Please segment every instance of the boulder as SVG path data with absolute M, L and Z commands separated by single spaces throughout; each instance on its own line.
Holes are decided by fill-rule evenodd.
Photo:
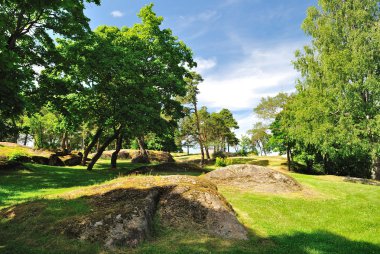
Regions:
M 182 173 L 187 172 L 198 173 L 200 174 L 209 172 L 210 171 L 206 170 L 195 164 L 187 163 L 175 163 L 171 162 L 173 163 L 164 163 L 156 165 L 145 166 L 139 167 L 130 171 L 129 170 L 129 174 L 146 174 L 151 175 L 156 173 L 159 174 L 162 172 L 170 172 L 174 174 L 177 173 Z
M 105 248 L 112 249 L 123 247 L 133 247 L 154 235 L 152 223 L 156 215 L 161 226 L 176 229 L 193 231 L 195 233 L 203 233 L 219 237 L 231 239 L 247 239 L 247 231 L 237 219 L 234 211 L 230 205 L 218 191 L 216 186 L 210 182 L 197 177 L 181 176 L 147 177 L 135 177 L 120 178 L 114 183 L 91 187 L 82 193 L 97 193 L 87 197 L 91 206 L 91 213 L 85 215 L 70 217 L 61 222 L 58 227 L 65 235 L 88 241 L 101 243 Z M 75 193 L 65 193 L 66 197 L 81 194 Z
M 31 158 L 32 162 L 39 164 L 48 165 L 49 165 L 50 161 L 49 157 L 46 157 L 37 155 L 33 155 Z
M 246 190 L 250 190 L 258 192 L 283 193 L 299 191 L 303 188 L 296 180 L 289 176 L 274 170 L 265 167 L 246 164 L 241 164 L 239 165 L 233 165 L 215 170 L 205 175 L 204 177 L 219 186 L 231 186 Z
M 83 154 L 80 152 L 72 152 L 71 154 L 64 156 L 59 156 L 59 158 L 62 162 L 64 166 L 73 166 L 80 165 L 83 157 Z
M 22 164 L 20 162 L 11 160 L 7 160 L 9 159 L 6 157 L 1 156 L 0 159 L 0 170 L 16 170 L 22 168 Z
M 141 163 L 143 164 L 150 163 L 150 161 L 148 157 L 140 155 L 136 155 L 138 156 L 134 156 L 131 161 L 133 163 Z

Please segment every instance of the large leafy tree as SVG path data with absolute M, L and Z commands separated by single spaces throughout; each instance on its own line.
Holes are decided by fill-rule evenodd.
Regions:
M 26 93 L 30 92 L 34 87 L 34 81 L 38 73 L 34 70 L 37 68 L 45 67 L 55 61 L 54 56 L 55 47 L 51 35 L 52 33 L 62 37 L 77 39 L 89 32 L 88 19 L 83 13 L 85 2 L 99 4 L 101 0 L 76 0 L 58 1 L 36 0 L 31 1 L 25 0 L 0 0 L 0 96 L 0 130 L 0 138 L 4 139 L 13 136 L 13 140 L 17 139 L 18 133 L 16 126 L 16 119 L 23 111 L 26 101 Z
M 295 66 L 302 76 L 297 85 L 298 94 L 291 104 L 294 118 L 289 133 L 296 139 L 315 154 L 323 158 L 324 165 L 328 172 L 332 167 L 334 173 L 343 174 L 353 174 L 365 177 L 370 177 L 369 161 L 374 166 L 378 164 L 380 139 L 379 125 L 380 113 L 380 37 L 379 25 L 380 9 L 378 1 L 372 0 L 350 0 L 346 1 L 334 0 L 319 0 L 319 8 L 311 7 L 302 26 L 306 33 L 312 37 L 312 43 L 301 51 L 296 52 Z
M 145 152 L 144 136 L 150 132 L 157 133 L 164 127 L 174 125 L 177 119 L 182 116 L 182 106 L 175 98 L 179 96 L 184 96 L 186 92 L 186 84 L 183 78 L 187 72 L 186 68 L 194 66 L 191 50 L 185 44 L 174 37 L 169 29 L 161 29 L 162 17 L 156 16 L 152 9 L 153 5 L 148 5 L 141 9 L 139 16 L 143 21 L 131 27 L 124 27 L 120 29 L 116 27 L 102 26 L 98 28 L 84 40 L 79 41 L 67 40 L 61 40 L 57 48 L 59 50 L 62 64 L 53 66 L 44 71 L 41 88 L 51 91 L 57 88 L 56 84 L 62 84 L 65 90 L 51 93 L 52 98 L 59 92 L 63 98 L 77 94 L 85 101 L 82 105 L 83 115 L 90 119 L 93 124 L 97 126 L 98 130 L 87 147 L 87 153 L 105 130 L 112 130 L 98 150 L 88 167 L 90 171 L 102 153 L 113 140 L 117 139 L 117 147 L 116 151 L 120 150 L 123 138 L 127 135 L 129 139 L 134 137 L 138 139 L 143 156 Z M 112 160 L 112 167 L 116 166 L 117 151 Z

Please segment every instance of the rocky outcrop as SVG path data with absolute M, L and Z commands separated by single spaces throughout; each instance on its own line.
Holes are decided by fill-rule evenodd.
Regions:
M 289 176 L 274 170 L 264 167 L 246 164 L 239 165 L 233 165 L 215 170 L 205 175 L 204 177 L 217 185 L 226 185 L 248 190 L 260 192 L 280 193 L 293 192 L 302 190 L 302 187 L 296 180 Z
M 99 242 L 107 248 L 111 249 L 125 246 L 134 247 L 146 239 L 153 235 L 152 224 L 154 217 L 158 216 L 161 226 L 184 230 L 200 232 L 228 239 L 247 239 L 247 232 L 237 219 L 234 211 L 222 195 L 218 193 L 216 186 L 209 182 L 196 177 L 182 176 L 168 176 L 164 177 L 156 177 L 132 178 L 133 185 L 146 186 L 146 188 L 139 189 L 129 186 L 130 182 L 124 179 L 124 183 L 119 181 L 113 185 L 105 185 L 106 192 L 89 197 L 92 208 L 91 214 L 77 218 L 69 218 L 60 224 L 64 226 L 64 233 L 69 236 L 92 242 Z
M 139 150 L 127 149 L 121 149 L 118 154 L 118 159 L 131 159 L 133 163 L 148 163 L 147 160 L 140 155 Z M 172 156 L 169 152 L 159 151 L 147 150 L 148 156 L 148 161 L 153 161 L 166 163 L 170 162 L 174 162 L 174 158 Z M 106 159 L 110 159 L 114 150 L 110 150 L 108 151 L 104 151 L 101 157 L 101 158 Z M 92 157 L 96 154 L 91 154 L 90 157 Z
M 184 163 L 163 163 L 161 164 L 146 166 L 139 167 L 130 171 L 129 170 L 129 174 L 144 174 L 151 175 L 160 174 L 163 172 L 170 172 L 174 174 L 179 173 L 191 173 L 200 174 L 209 172 L 209 171 L 202 168 L 196 164 Z

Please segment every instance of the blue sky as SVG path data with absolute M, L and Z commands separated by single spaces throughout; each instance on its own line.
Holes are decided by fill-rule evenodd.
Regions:
M 156 13 L 164 18 L 163 27 L 172 29 L 173 33 L 186 43 L 193 51 L 198 65 L 197 71 L 201 73 L 205 81 L 200 86 L 199 105 L 208 107 L 210 111 L 218 111 L 223 108 L 231 109 L 241 128 L 236 132 L 238 137 L 245 133 L 258 120 L 254 115 L 252 110 L 263 96 L 275 96 L 278 92 L 289 92 L 294 90 L 295 81 L 298 75 L 290 63 L 294 58 L 294 51 L 311 41 L 300 28 L 308 7 L 317 4 L 317 0 L 193 0 L 189 1 L 181 0 L 103 0 L 101 6 L 88 5 L 85 13 L 91 20 L 90 24 L 93 29 L 100 25 L 130 26 L 139 21 L 136 15 L 141 7 L 152 2 Z

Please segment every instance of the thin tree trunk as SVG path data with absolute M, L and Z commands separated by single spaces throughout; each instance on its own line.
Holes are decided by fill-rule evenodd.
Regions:
M 198 141 L 200 146 L 201 154 L 201 161 L 200 163 L 203 167 L 204 163 L 204 158 L 203 143 L 201 135 L 200 126 L 200 122 L 198 114 L 197 105 L 196 101 L 193 102 L 194 106 L 194 112 L 196 119 L 196 124 L 198 135 Z
M 189 155 L 189 145 L 187 145 L 187 155 Z
M 91 171 L 93 168 L 93 167 L 97 161 L 101 156 L 104 151 L 111 142 L 117 138 L 120 132 L 120 127 L 119 129 L 115 131 L 113 135 L 107 138 L 103 144 L 99 149 L 96 154 L 92 159 L 90 163 L 87 168 L 87 170 Z
M 24 142 L 24 146 L 28 145 L 27 144 L 28 138 L 28 133 L 25 134 Z
M 101 135 L 103 130 L 102 128 L 98 128 L 92 140 L 89 145 L 85 148 L 82 160 L 81 165 L 85 166 L 86 165 L 86 161 L 89 153 L 98 141 Z
M 122 131 L 121 131 L 116 141 L 116 148 L 114 152 L 112 153 L 111 160 L 111 167 L 112 169 L 116 169 L 117 167 L 117 162 L 118 154 L 120 151 L 122 147 L 123 133 Z
M 227 151 L 229 154 L 230 150 L 230 146 L 228 142 L 227 144 Z
M 61 142 L 61 148 L 64 152 L 66 150 L 67 146 L 67 131 L 64 131 Z
M 205 146 L 206 156 L 208 160 L 211 159 L 210 156 L 208 147 Z
M 289 144 L 287 144 L 286 151 L 287 157 L 287 161 L 288 171 L 291 171 L 291 167 L 290 154 L 290 149 Z

